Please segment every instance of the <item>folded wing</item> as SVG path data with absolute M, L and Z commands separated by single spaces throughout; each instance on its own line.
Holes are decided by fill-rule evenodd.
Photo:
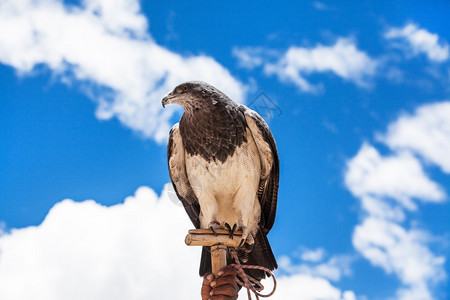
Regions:
M 199 202 L 191 186 L 186 172 L 185 153 L 179 129 L 178 123 L 172 127 L 169 135 L 168 148 L 168 163 L 170 176 L 175 192 L 182 203 L 187 213 L 195 228 L 200 228 L 200 219 L 199 221 L 200 207 Z

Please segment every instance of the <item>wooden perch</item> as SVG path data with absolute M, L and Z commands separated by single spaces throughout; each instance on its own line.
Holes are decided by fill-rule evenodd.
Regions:
M 217 236 L 209 229 L 192 229 L 194 230 L 189 230 L 189 232 L 185 239 L 186 245 L 191 246 L 207 246 L 211 247 L 211 256 L 212 272 L 216 277 L 218 271 L 227 265 L 226 256 L 227 251 L 227 247 L 237 247 L 241 241 L 242 231 L 235 231 L 233 240 L 229 236 L 229 231 L 224 229 L 216 229 Z

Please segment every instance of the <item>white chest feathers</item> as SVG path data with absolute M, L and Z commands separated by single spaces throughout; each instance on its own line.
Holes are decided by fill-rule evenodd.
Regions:
M 260 206 L 257 196 L 257 192 L 261 177 L 261 164 L 259 152 L 253 139 L 249 131 L 247 141 L 237 148 L 233 154 L 226 159 L 223 163 L 218 161 L 208 161 L 199 156 L 186 155 L 186 170 L 189 181 L 192 188 L 199 201 L 201 210 L 200 219 L 202 228 L 208 228 L 211 221 L 225 222 L 231 225 L 236 224 L 240 227 L 248 227 L 250 233 L 254 233 L 257 229 L 257 225 L 260 217 Z

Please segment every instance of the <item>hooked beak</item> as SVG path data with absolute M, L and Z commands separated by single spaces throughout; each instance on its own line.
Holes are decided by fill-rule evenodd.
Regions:
M 166 96 L 164 96 L 161 103 L 162 103 L 163 108 L 165 108 L 166 104 L 168 104 L 168 102 L 170 98 L 169 98 L 167 94 Z
M 175 97 L 174 96 L 172 93 L 168 93 L 167 95 L 163 97 L 162 101 L 162 105 L 164 109 L 167 104 L 171 104 L 173 102 L 169 101 L 171 100 Z

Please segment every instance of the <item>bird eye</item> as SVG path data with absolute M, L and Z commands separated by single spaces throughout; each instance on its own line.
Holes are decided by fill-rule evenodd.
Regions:
M 188 88 L 188 86 L 187 85 L 183 85 L 182 87 L 182 91 L 186 91 Z

